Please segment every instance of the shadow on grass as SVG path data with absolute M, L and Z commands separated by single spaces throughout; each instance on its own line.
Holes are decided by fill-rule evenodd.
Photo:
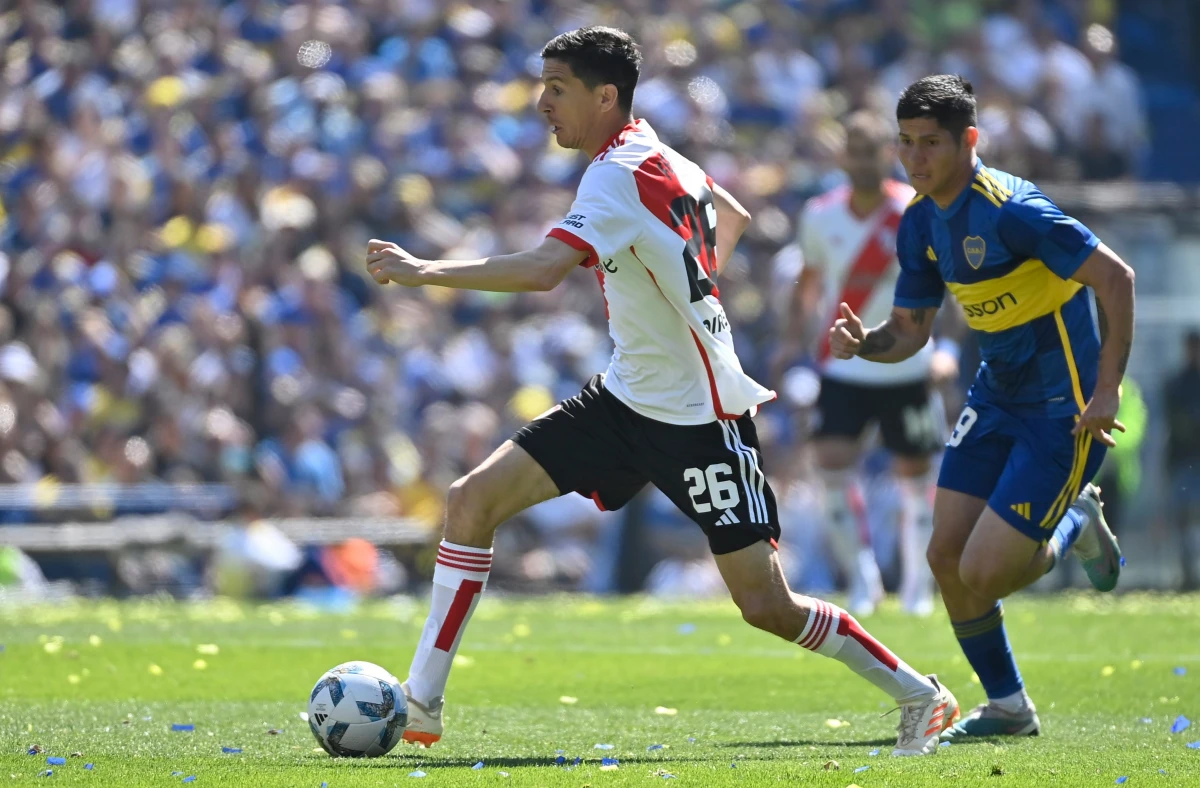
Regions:
M 857 747 L 895 745 L 895 737 L 890 738 L 881 738 L 857 740 L 832 741 L 826 740 L 806 740 L 802 739 L 752 742 L 716 742 L 714 746 L 724 748 L 770 748 L 807 746 L 848 748 Z

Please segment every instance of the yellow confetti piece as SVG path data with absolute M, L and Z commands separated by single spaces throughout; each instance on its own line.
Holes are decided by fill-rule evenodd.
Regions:
M 970 679 L 972 683 L 977 685 L 981 683 L 977 673 L 972 672 Z
M 578 702 L 578 698 L 564 695 L 559 697 L 559 702 L 566 705 L 573 705 Z
M 205 670 L 208 666 L 207 662 L 203 659 L 196 659 L 193 664 L 193 668 L 197 670 Z
M 81 677 L 76 674 L 72 674 L 67 677 L 68 682 L 73 685 L 78 685 L 81 681 Z
M 717 643 L 721 646 L 729 646 L 732 642 L 732 637 L 727 634 L 722 634 L 718 636 Z
M 475 664 L 475 659 L 469 656 L 463 655 L 456 655 L 453 660 L 453 667 L 468 668 Z
M 838 729 L 844 727 L 848 727 L 852 724 L 850 722 L 831 718 L 825 721 L 826 726 L 832 729 Z
M 521 638 L 528 637 L 531 633 L 531 629 L 527 624 L 519 623 L 513 627 L 512 634 L 517 637 Z
M 1112 665 L 1107 665 L 1102 668 L 1101 673 L 1102 677 L 1111 677 L 1115 673 L 1115 669 Z
M 678 713 L 677 709 L 661 706 L 655 707 L 655 713 L 660 715 L 669 716 L 674 716 Z
M 358 635 L 357 631 L 350 629 L 342 629 L 341 634 L 342 638 L 347 640 L 356 639 Z
M 214 656 L 219 654 L 219 646 L 215 644 L 201 644 L 196 647 L 197 653 L 207 656 Z
M 62 648 L 62 641 L 49 641 L 42 646 L 47 654 L 55 654 L 60 652 Z
M 1143 661 L 1135 659 L 1130 664 L 1130 668 L 1133 670 L 1138 670 L 1144 665 Z
M 118 619 L 109 619 L 106 623 L 111 632 L 120 632 L 123 626 L 122 622 Z
M 163 669 L 159 665 L 155 664 L 151 664 L 148 669 L 151 674 L 155 676 L 161 676 L 163 673 Z
M 100 647 L 102 644 L 102 639 L 97 635 L 94 634 L 90 635 L 88 640 L 89 644 L 93 647 Z
M 618 770 L 618 765 L 611 764 L 609 765 L 604 765 L 600 767 L 600 771 L 614 771 Z

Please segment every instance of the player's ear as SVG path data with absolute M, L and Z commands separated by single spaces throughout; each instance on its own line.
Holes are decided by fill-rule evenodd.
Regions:
M 979 138 L 979 131 L 977 127 L 973 126 L 968 126 L 963 133 L 963 141 L 968 148 L 973 148 L 977 146 Z
M 616 85 L 609 83 L 599 85 L 599 89 L 600 110 L 607 111 L 617 107 L 619 94 Z

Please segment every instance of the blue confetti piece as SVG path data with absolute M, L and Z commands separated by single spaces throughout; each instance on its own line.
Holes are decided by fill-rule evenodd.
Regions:
M 243 752 L 243 748 L 238 748 L 223 746 L 221 751 L 226 754 L 238 754 Z
M 1171 732 L 1177 734 L 1182 732 L 1191 726 L 1191 721 L 1183 715 L 1179 715 L 1174 722 L 1171 728 Z
M 731 767 L 729 768 L 737 768 L 737 766 L 736 762 L 731 762 Z
M 565 754 L 565 750 L 559 749 L 554 752 L 558 755 L 563 755 Z
M 1116 784 L 1123 784 L 1128 780 L 1128 776 L 1120 776 L 1122 777 L 1118 777 L 1115 781 Z
M 560 755 L 555 758 L 555 764 L 560 765 L 565 764 L 566 760 L 565 756 Z
M 866 771 L 870 769 L 870 765 L 865 765 L 855 769 L 853 773 L 861 773 Z
M 1126 565 L 1126 558 L 1122 555 L 1119 560 L 1120 566 L 1123 567 Z
M 1167 773 L 1165 769 L 1160 769 L 1158 770 L 1160 774 L 1167 775 Z
M 411 772 L 408 776 L 412 778 L 423 778 L 427 776 L 426 772 L 419 770 Z
M 879 755 L 880 754 L 880 750 L 878 749 L 874 749 L 868 753 L 869 756 L 874 757 Z
M 27 750 L 27 755 L 33 756 L 40 754 L 40 749 L 36 747 L 32 747 Z
M 482 770 L 484 767 L 484 763 L 483 761 L 479 761 L 474 765 L 472 767 L 473 770 Z
M 948 741 L 944 742 L 940 742 L 939 747 L 947 747 L 951 746 L 952 743 Z
M 53 770 L 46 770 L 43 772 L 39 773 L 39 777 L 49 777 L 53 775 L 54 774 Z
M 677 629 L 678 634 L 683 635 L 690 635 L 696 631 L 696 625 L 691 623 L 687 623 L 680 625 Z
M 4 644 L 0 644 L 0 653 L 4 653 L 5 651 L 5 646 Z
M 1188 742 L 1186 746 L 1191 749 L 1200 749 L 1200 741 L 1196 741 L 1192 742 Z
M 182 783 L 188 783 L 195 782 L 197 778 L 194 774 L 190 776 L 186 777 L 182 780 Z
M 653 744 L 647 747 L 647 751 L 661 750 L 665 747 L 661 744 Z
M 577 766 L 581 764 L 582 762 L 582 758 L 577 756 L 573 761 L 572 764 L 573 766 Z
M 56 765 L 61 766 L 66 764 L 66 757 L 47 757 L 47 764 L 52 765 Z
M 676 775 L 668 773 L 664 773 L 660 776 L 664 779 L 676 779 Z
M 610 744 L 596 744 L 593 749 L 602 750 L 610 750 L 614 749 L 614 745 Z
M 195 730 L 194 724 L 172 724 L 172 732 L 191 732 Z
M 1144 717 L 1139 719 L 1142 724 L 1151 724 L 1153 723 L 1153 719 L 1148 717 Z
M 694 737 L 688 737 L 687 741 L 690 743 L 694 743 L 696 742 L 696 738 Z
M 1177 676 L 1183 676 L 1187 674 L 1187 668 L 1181 666 L 1174 668 L 1173 673 Z
M 615 758 L 606 757 L 602 759 L 601 766 L 615 766 L 619 765 L 619 759 Z
M 323 781 L 320 788 L 328 788 L 328 783 Z
M 84 765 L 84 769 L 87 770 L 94 770 L 94 764 L 92 763 L 88 763 Z
M 184 772 L 178 771 L 173 771 L 170 776 L 182 776 Z

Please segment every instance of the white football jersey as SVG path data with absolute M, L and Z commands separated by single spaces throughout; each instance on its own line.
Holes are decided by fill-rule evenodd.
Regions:
M 932 342 L 911 358 L 896 364 L 880 363 L 857 357 L 847 360 L 834 359 L 829 354 L 827 330 L 840 315 L 838 309 L 840 302 L 846 302 L 868 328 L 879 325 L 890 316 L 899 266 L 896 256 L 896 235 L 902 214 L 915 193 L 909 185 L 890 180 L 885 183 L 886 200 L 868 217 L 858 217 L 850 207 L 850 187 L 843 186 L 808 201 L 801 215 L 799 239 L 805 265 L 819 269 L 824 274 L 825 296 L 823 306 L 828 317 L 822 334 L 820 355 L 825 375 L 846 382 L 869 385 L 888 385 L 920 381 L 928 376 L 933 349 Z
M 595 270 L 606 304 L 614 353 L 603 380 L 606 389 L 640 415 L 666 423 L 692 425 L 737 418 L 776 396 L 743 372 L 716 284 L 715 213 L 710 178 L 695 164 L 661 142 L 645 120 L 638 120 L 610 139 L 585 171 L 569 215 L 548 234 L 590 254 L 584 265 Z

